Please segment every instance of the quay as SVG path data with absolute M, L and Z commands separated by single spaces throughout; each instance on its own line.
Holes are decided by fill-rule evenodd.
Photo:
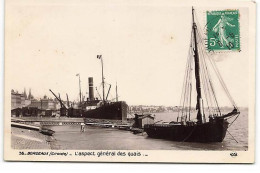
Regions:
M 26 124 L 31 124 L 45 126 L 65 125 L 79 125 L 84 122 L 83 118 L 51 118 L 33 117 L 23 117 L 19 118 L 13 118 L 12 117 L 11 122 L 15 123 Z
M 53 145 L 52 147 L 51 144 L 53 141 L 54 140 L 52 136 L 45 135 L 41 133 L 39 133 L 39 131 L 21 128 L 15 127 L 12 126 L 11 131 L 11 147 L 14 149 L 51 149 L 51 148 L 55 149 Z
M 90 126 L 87 128 L 94 128 L 99 127 L 100 129 L 107 128 L 122 130 L 131 130 L 131 123 L 127 122 L 124 122 L 116 120 L 95 119 L 71 118 L 56 118 L 28 117 L 24 117 L 16 118 L 12 117 L 11 122 L 11 130 L 12 138 L 11 136 L 12 144 L 12 148 L 17 149 L 51 149 L 49 148 L 56 149 L 60 149 L 60 145 L 56 145 L 55 138 L 53 135 L 56 131 L 54 127 L 58 127 L 65 128 L 76 128 L 77 126 L 82 128 L 82 123 L 84 124 L 83 129 L 85 129 L 84 125 L 85 126 Z M 60 127 L 64 125 L 66 127 Z M 80 128 L 79 131 L 80 133 Z
M 14 126 L 21 126 L 21 124 L 28 125 L 28 128 L 30 128 L 30 125 L 43 126 L 55 126 L 74 125 L 82 125 L 83 122 L 85 125 L 96 126 L 111 128 L 126 129 L 130 129 L 131 125 L 132 127 L 132 122 L 127 122 L 119 120 L 96 119 L 88 118 L 54 118 L 30 117 L 23 117 L 19 118 L 12 118 L 11 121 Z

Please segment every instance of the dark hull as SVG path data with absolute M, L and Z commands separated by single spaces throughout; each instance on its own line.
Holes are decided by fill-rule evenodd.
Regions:
M 83 112 L 83 117 L 86 118 L 102 119 L 119 120 L 126 121 L 127 119 L 127 105 L 125 102 L 119 101 L 121 102 L 115 102 L 107 104 L 95 109 L 91 110 L 90 110 Z
M 215 119 L 209 122 L 202 124 L 198 124 L 187 126 L 189 125 L 173 124 L 166 124 L 168 125 L 163 124 L 159 125 L 160 124 L 154 124 L 148 125 L 148 124 L 144 126 L 144 130 L 148 135 L 149 137 L 156 138 L 168 139 L 170 140 L 184 142 L 222 142 L 225 137 L 228 126 L 228 122 L 224 119 L 222 118 L 220 119 Z
M 48 129 L 41 129 L 40 132 L 41 133 L 45 135 L 52 136 L 55 132 L 55 131 Z

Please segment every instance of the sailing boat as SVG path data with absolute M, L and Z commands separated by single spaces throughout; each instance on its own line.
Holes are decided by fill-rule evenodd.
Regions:
M 150 137 L 168 139 L 176 141 L 191 142 L 222 142 L 225 137 L 229 125 L 233 123 L 239 115 L 240 113 L 225 84 L 214 62 L 204 49 L 201 33 L 198 29 L 194 19 L 194 10 L 192 7 L 192 24 L 191 41 L 185 75 L 181 100 L 181 109 L 179 110 L 179 114 L 176 121 L 165 124 L 147 124 L 144 126 L 144 130 L 148 135 Z M 208 64 L 211 64 L 215 73 L 218 78 L 220 83 L 233 106 L 233 110 L 227 113 L 222 113 L 217 100 L 216 94 L 210 74 L 210 70 L 208 68 Z M 197 114 L 195 120 L 191 120 L 191 115 L 194 110 L 191 106 L 192 88 L 192 72 L 195 71 L 196 89 L 196 106 L 195 113 Z M 228 119 L 233 117 L 235 118 L 233 122 L 229 124 Z M 205 117 L 207 113 L 208 117 Z

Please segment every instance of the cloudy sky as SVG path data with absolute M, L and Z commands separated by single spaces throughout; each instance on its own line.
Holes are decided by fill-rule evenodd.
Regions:
M 99 54 L 103 54 L 105 81 L 112 85 L 111 92 L 111 98 L 115 97 L 115 84 L 118 83 L 119 100 L 124 100 L 129 104 L 166 105 L 173 106 L 178 105 L 180 100 L 186 60 L 190 41 L 191 23 L 191 5 L 183 5 L 177 6 L 172 3 L 158 4 L 145 1 L 114 1 L 118 3 L 101 1 L 97 2 L 93 1 L 46 0 L 34 1 L 26 0 L 20 3 L 15 0 L 7 2 L 6 14 L 5 43 L 6 80 L 9 85 L 7 89 L 14 89 L 20 92 L 31 87 L 34 97 L 39 98 L 45 94 L 52 98 L 49 88 L 58 94 L 58 91 L 64 100 L 67 92 L 71 100 L 78 100 L 78 78 L 75 74 L 80 73 L 83 93 L 87 94 L 88 77 L 93 77 L 95 86 L 99 87 L 101 83 L 101 68 L 100 61 L 95 57 Z M 248 71 L 249 67 L 248 58 L 248 10 L 240 7 L 240 16 L 241 52 L 223 53 L 214 54 L 213 57 L 233 98 L 239 106 L 248 106 Z M 204 7 L 195 7 L 199 23 L 203 29 L 205 23 L 205 11 L 214 9 L 209 5 Z M 231 105 L 220 95 L 222 105 Z M 220 10 L 224 7 L 213 7 Z

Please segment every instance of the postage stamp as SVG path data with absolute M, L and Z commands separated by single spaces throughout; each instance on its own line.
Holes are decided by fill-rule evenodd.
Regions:
M 209 51 L 216 51 L 214 50 L 221 51 L 231 50 L 234 51 L 240 51 L 240 36 L 239 15 L 239 11 L 237 10 L 225 10 L 221 11 L 207 11 L 207 39 L 208 43 L 207 47 Z

